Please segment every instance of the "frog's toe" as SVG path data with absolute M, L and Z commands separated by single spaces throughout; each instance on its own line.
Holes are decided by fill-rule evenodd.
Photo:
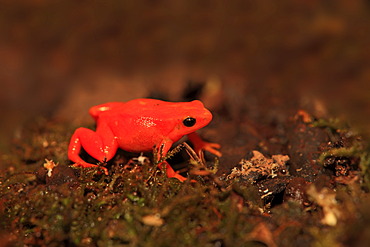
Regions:
M 219 157 L 223 156 L 222 155 L 222 153 L 216 149 L 220 149 L 221 147 L 221 145 L 217 143 L 206 143 L 208 144 L 203 147 L 203 150 L 205 150 Z

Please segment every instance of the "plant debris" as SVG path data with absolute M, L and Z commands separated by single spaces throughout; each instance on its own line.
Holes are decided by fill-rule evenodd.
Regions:
M 254 150 L 253 152 L 253 156 L 250 160 L 242 159 L 239 164 L 242 167 L 238 168 L 233 168 L 231 172 L 227 177 L 230 181 L 230 179 L 234 179 L 240 177 L 245 180 L 251 183 L 254 183 L 262 179 L 269 178 L 274 178 L 278 176 L 278 174 L 289 175 L 289 173 L 286 164 L 289 160 L 289 157 L 286 155 L 272 155 L 272 158 L 267 158 L 259 152 Z

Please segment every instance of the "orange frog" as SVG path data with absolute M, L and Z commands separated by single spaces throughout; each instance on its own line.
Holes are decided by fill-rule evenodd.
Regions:
M 209 124 L 212 119 L 212 115 L 210 111 L 205 108 L 202 102 L 196 100 L 189 102 L 169 102 L 152 99 L 136 99 L 126 102 L 112 102 L 99 105 L 90 108 L 89 112 L 96 122 L 96 131 L 85 128 L 78 128 L 74 133 L 71 139 L 68 150 L 68 157 L 71 161 L 75 162 L 74 166 L 89 167 L 94 167 L 99 165 L 88 163 L 81 159 L 80 155 L 81 147 L 91 156 L 101 162 L 105 163 L 113 158 L 118 148 L 131 152 L 144 152 L 153 150 L 154 147 L 156 149 L 158 161 L 165 156 L 173 144 L 185 135 L 187 135 L 189 140 L 193 143 L 195 151 L 199 154 L 206 150 L 218 156 L 222 155 L 217 149 L 221 148 L 219 144 L 206 142 L 199 137 L 195 131 Z M 158 165 L 166 165 L 167 176 L 176 178 L 183 182 L 186 178 L 175 172 L 168 163 L 164 161 Z M 99 166 L 104 170 L 105 174 L 109 174 L 107 168 Z

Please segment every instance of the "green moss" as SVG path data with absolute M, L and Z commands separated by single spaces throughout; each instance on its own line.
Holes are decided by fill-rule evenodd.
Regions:
M 329 137 L 331 142 L 334 142 L 338 140 L 338 136 L 346 141 L 346 144 L 344 144 L 339 147 L 334 147 L 329 149 L 322 152 L 318 160 L 321 164 L 325 164 L 325 161 L 329 158 L 343 158 L 355 159 L 360 162 L 352 162 L 359 166 L 364 179 L 365 185 L 370 189 L 370 146 L 365 144 L 367 143 L 362 140 L 361 136 L 357 134 L 344 122 L 338 119 L 319 119 L 313 122 L 313 126 L 321 128 L 326 128 L 330 130 Z
M 349 125 L 338 118 L 333 118 L 325 119 L 321 118 L 316 120 L 311 124 L 315 127 L 323 128 L 327 128 L 334 132 L 340 131 L 344 131 L 349 129 Z

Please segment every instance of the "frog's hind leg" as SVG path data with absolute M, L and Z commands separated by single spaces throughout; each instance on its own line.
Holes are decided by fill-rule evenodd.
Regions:
M 116 152 L 118 146 L 111 132 L 105 132 L 104 141 L 98 133 L 86 128 L 78 128 L 73 134 L 69 145 L 68 152 L 68 157 L 71 161 L 75 162 L 74 166 L 89 167 L 95 167 L 98 165 L 88 163 L 81 159 L 80 155 L 81 147 L 90 155 L 94 158 L 102 162 L 112 159 Z M 103 168 L 107 175 L 107 171 L 105 167 L 101 167 Z

